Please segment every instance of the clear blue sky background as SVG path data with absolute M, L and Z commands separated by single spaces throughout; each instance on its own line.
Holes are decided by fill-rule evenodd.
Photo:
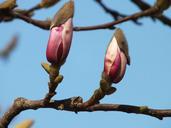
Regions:
M 126 75 L 122 81 L 117 86 L 117 92 L 111 96 L 107 96 L 100 102 L 105 103 L 115 103 L 135 105 L 146 105 L 153 108 L 164 109 L 171 108 L 171 80 L 171 67 L 170 69 L 171 59 L 169 56 L 171 55 L 171 29 L 158 21 L 154 23 L 148 18 L 144 18 L 139 21 L 144 24 L 141 26 L 137 26 L 130 21 L 116 26 L 124 30 L 129 43 L 131 60 L 131 66 L 127 67 Z M 16 20 L 9 23 L 0 23 L 0 48 L 3 48 L 13 35 L 17 32 L 20 37 L 19 44 L 8 60 L 0 60 L 0 97 L 1 115 L 10 106 L 15 98 L 20 97 L 24 97 L 30 99 L 41 99 L 47 91 L 48 74 L 40 67 L 41 62 L 46 62 L 46 58 L 45 54 L 47 43 L 49 36 L 49 32 L 33 26 L 20 20 Z M 104 57 L 106 48 L 114 30 L 96 30 L 98 31 L 74 32 L 73 41 L 70 53 L 65 64 L 62 68 L 61 72 L 64 76 L 64 80 L 57 90 L 57 94 L 53 99 L 61 99 L 76 96 L 80 96 L 87 100 L 92 94 L 95 89 L 99 87 L 99 82 L 103 66 Z M 31 110 L 22 112 L 10 125 L 11 128 L 16 124 L 26 119 L 32 119 L 36 121 L 33 128 L 68 127 L 82 128 L 93 127 L 103 128 L 108 127 L 133 128 L 143 128 L 147 127 L 152 128 L 171 128 L 171 118 L 166 118 L 162 121 L 152 117 L 142 115 L 130 114 L 118 112 L 107 112 L 79 113 L 77 114 L 69 112 L 52 110 L 53 109 L 41 109 L 36 111 Z M 99 24 L 114 20 L 107 14 L 92 0 L 75 0 L 75 9 L 74 26 L 83 26 Z M 124 2 L 111 0 L 104 0 L 107 5 L 124 13 L 131 14 L 138 11 L 138 8 L 132 4 L 129 0 L 125 0 Z M 40 19 L 44 19 L 48 17 L 52 17 L 56 12 L 67 0 L 64 0 L 52 8 L 44 9 L 36 12 L 34 18 Z M 40 1 L 36 0 L 18 0 L 19 7 L 24 8 L 28 8 Z M 164 13 L 171 17 L 171 8 Z M 147 0 L 152 4 L 155 0 Z

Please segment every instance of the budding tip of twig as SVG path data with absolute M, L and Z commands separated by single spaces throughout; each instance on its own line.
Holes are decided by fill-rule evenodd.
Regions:
M 58 83 L 61 83 L 63 79 L 63 76 L 61 75 L 59 75 L 55 78 L 54 83 L 60 84 Z
M 50 65 L 47 63 L 42 62 L 41 65 L 45 71 L 49 74 L 50 72 Z

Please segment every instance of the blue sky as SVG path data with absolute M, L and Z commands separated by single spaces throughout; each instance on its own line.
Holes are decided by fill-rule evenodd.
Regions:
M 170 55 L 171 53 L 171 39 L 170 35 L 171 29 L 158 21 L 154 23 L 148 18 L 144 18 L 139 21 L 144 24 L 141 26 L 137 26 L 130 21 L 116 26 L 123 29 L 127 38 L 129 45 L 131 60 L 131 65 L 127 66 L 127 70 L 123 80 L 118 85 L 112 85 L 117 88 L 117 92 L 113 95 L 107 96 L 100 102 L 104 103 L 114 103 L 136 105 L 145 105 L 153 108 L 164 109 L 171 108 L 171 96 L 170 92 L 171 88 L 170 84 L 171 68 L 170 69 L 171 61 Z M 16 33 L 20 36 L 19 40 L 19 44 L 8 60 L 0 60 L 0 79 L 1 83 L 0 96 L 0 104 L 2 113 L 10 106 L 15 98 L 20 97 L 24 97 L 30 99 L 39 99 L 43 97 L 47 91 L 48 74 L 41 68 L 41 62 L 46 62 L 46 57 L 45 55 L 47 43 L 49 36 L 49 32 L 33 26 L 20 20 L 16 20 L 11 23 L 0 23 L 0 42 L 0 48 L 4 47 L 6 42 Z M 103 64 L 106 48 L 115 30 L 98 30 L 96 31 L 74 32 L 73 40 L 71 49 L 65 65 L 62 67 L 61 72 L 64 76 L 64 80 L 57 90 L 57 94 L 53 99 L 61 99 L 76 96 L 80 96 L 84 98 L 84 100 L 88 99 L 96 88 L 98 88 L 101 74 L 103 70 Z M 41 109 L 36 111 L 31 110 L 22 112 L 19 116 L 14 119 L 10 126 L 11 128 L 16 124 L 26 119 L 32 119 L 36 121 L 33 128 L 54 127 L 73 127 L 78 128 L 97 127 L 101 128 L 114 126 L 128 128 L 142 128 L 146 127 L 155 128 L 170 128 L 171 124 L 171 118 L 166 118 L 161 121 L 152 117 L 142 115 L 130 114 L 118 112 L 107 112 L 79 113 L 77 114 L 69 112 L 52 110 L 53 109 Z M 75 9 L 74 26 L 85 26 L 99 24 L 114 20 L 107 14 L 92 0 L 75 0 Z M 130 14 L 138 11 L 137 7 L 132 4 L 128 0 L 123 3 L 119 1 L 105 0 L 105 3 L 110 7 L 125 13 Z M 41 19 L 51 18 L 56 12 L 67 0 L 64 0 L 52 8 L 48 9 L 43 9 L 36 12 L 34 18 Z M 28 8 L 38 2 L 37 0 L 22 1 L 18 0 L 19 7 L 24 8 Z M 171 8 L 164 13 L 171 17 Z M 154 0 L 147 1 L 152 4 Z

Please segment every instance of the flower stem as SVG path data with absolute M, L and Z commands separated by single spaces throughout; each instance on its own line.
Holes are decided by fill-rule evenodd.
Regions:
M 55 95 L 56 95 L 56 91 L 55 91 L 58 86 L 58 84 L 62 82 L 63 78 L 63 76 L 61 75 L 59 75 L 59 69 L 60 69 L 58 65 L 55 65 L 53 64 L 49 66 L 49 76 L 50 82 L 48 84 L 49 91 L 46 95 L 44 99 L 44 104 L 46 104 L 50 102 L 51 98 Z

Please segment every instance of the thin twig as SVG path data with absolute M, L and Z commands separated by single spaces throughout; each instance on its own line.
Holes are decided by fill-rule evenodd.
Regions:
M 153 7 L 151 8 L 150 8 L 142 12 L 139 12 L 134 14 L 120 19 L 116 21 L 111 22 L 99 25 L 84 27 L 75 27 L 75 29 L 73 30 L 78 31 L 83 31 L 92 30 L 103 29 L 107 29 L 111 28 L 115 25 L 128 21 L 134 19 L 141 18 L 147 16 L 153 15 L 157 13 L 158 13 L 159 9 L 158 11 L 158 8 Z
M 7 22 L 14 20 L 15 18 L 22 17 L 19 19 L 21 19 L 29 23 L 29 21 L 32 22 L 32 19 L 31 18 L 36 10 L 39 10 L 43 8 L 48 8 L 53 6 L 61 0 L 42 0 L 41 2 L 35 5 L 29 9 L 25 10 L 27 9 L 16 9 L 12 8 L 7 10 L 2 10 L 1 8 L 0 13 L 0 22 L 4 21 Z M 40 26 L 38 25 L 40 24 L 35 21 L 37 24 L 36 26 Z M 28 21 L 29 16 L 30 18 Z M 33 23 L 34 25 L 34 20 Z M 47 27 L 46 29 L 48 29 Z
M 121 18 L 127 17 L 128 15 L 121 13 L 113 9 L 111 9 L 105 5 L 102 1 L 103 0 L 95 0 L 102 8 L 104 11 L 112 16 L 114 20 L 117 20 Z M 133 22 L 138 25 L 142 25 L 143 24 L 137 21 L 139 20 L 135 19 L 132 19 L 132 23 Z
M 35 5 L 26 11 L 29 12 L 33 12 L 40 9 L 44 8 L 48 8 L 53 6 L 59 2 L 61 1 L 59 0 L 41 0 L 41 2 Z
M 145 16 L 150 16 L 155 14 L 159 12 L 158 8 L 153 7 L 151 8 L 150 8 L 141 12 L 136 13 L 132 15 L 122 18 L 119 19 L 115 21 L 103 24 L 93 26 L 81 27 L 74 27 L 74 31 L 86 31 L 90 30 L 105 29 L 112 29 L 116 28 L 113 26 L 127 21 L 136 19 L 141 18 Z M 11 13 L 12 16 L 25 21 L 25 22 L 29 23 L 46 30 L 50 30 L 49 29 L 51 22 L 52 21 L 45 20 L 47 21 L 36 20 L 31 18 L 18 13 L 12 12 Z
M 26 22 L 34 25 L 43 29 L 48 30 L 49 30 L 49 29 L 51 22 L 50 20 L 46 20 L 44 21 L 40 20 L 36 20 L 31 18 L 18 13 L 13 12 L 10 14 L 19 19 L 21 19 Z
M 62 82 L 63 78 L 63 76 L 61 75 L 59 75 L 59 69 L 60 69 L 58 65 L 53 65 L 53 64 L 49 66 L 49 76 L 50 82 L 49 80 L 48 87 L 49 91 L 48 92 L 45 96 L 44 100 L 44 104 L 46 104 L 50 102 L 52 98 L 52 97 L 56 95 L 56 90 L 60 82 Z
M 38 4 L 34 6 L 27 10 L 27 12 L 33 12 L 37 10 L 41 9 L 40 4 Z
M 7 44 L 4 49 L 0 50 L 0 57 L 7 58 L 10 54 L 15 48 L 17 46 L 18 40 L 18 36 L 16 35 L 15 34 Z

